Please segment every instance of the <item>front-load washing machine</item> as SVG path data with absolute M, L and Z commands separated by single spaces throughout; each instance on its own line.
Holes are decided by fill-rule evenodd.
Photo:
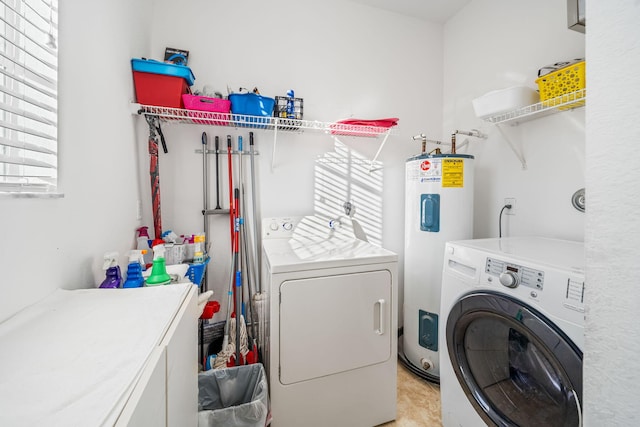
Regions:
M 268 352 L 265 363 L 268 373 L 273 427 L 326 426 L 353 426 L 372 427 L 396 418 L 397 339 L 397 254 L 354 237 L 350 226 L 316 216 L 263 219 L 263 279 L 269 294 Z
M 441 303 L 442 322 L 440 331 L 442 420 L 444 426 L 476 427 L 480 425 L 515 426 L 580 426 L 582 415 L 582 376 L 584 309 L 584 243 L 544 238 L 513 237 L 448 242 L 445 247 Z

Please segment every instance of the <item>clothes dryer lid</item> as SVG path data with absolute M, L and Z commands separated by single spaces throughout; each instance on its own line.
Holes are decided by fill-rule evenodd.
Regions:
M 398 258 L 395 253 L 367 242 L 356 239 L 321 239 L 313 241 L 301 241 L 294 238 L 288 240 L 282 239 L 267 240 L 263 241 L 264 254 L 269 265 L 272 273 L 318 269 L 336 268 L 340 267 L 397 262 Z

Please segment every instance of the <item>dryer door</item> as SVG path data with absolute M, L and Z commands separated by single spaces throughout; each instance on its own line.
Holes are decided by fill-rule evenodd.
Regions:
M 581 418 L 582 380 L 582 353 L 566 335 L 540 313 L 520 301 L 503 294 L 478 292 L 464 296 L 454 305 L 447 319 L 446 338 L 450 359 L 459 382 L 476 410 L 488 424 L 503 426 L 579 426 Z
M 291 384 L 384 362 L 392 356 L 391 337 L 396 331 L 391 331 L 392 299 L 392 276 L 388 270 L 381 270 L 348 274 L 340 274 L 283 281 L 280 287 L 279 339 L 280 367 L 280 383 Z

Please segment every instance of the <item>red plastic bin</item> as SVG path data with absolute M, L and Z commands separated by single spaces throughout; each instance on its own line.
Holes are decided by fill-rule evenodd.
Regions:
M 137 102 L 146 105 L 161 106 L 173 108 L 183 108 L 182 95 L 190 92 L 187 81 L 181 77 L 171 76 L 160 74 L 133 71 L 133 75 Z

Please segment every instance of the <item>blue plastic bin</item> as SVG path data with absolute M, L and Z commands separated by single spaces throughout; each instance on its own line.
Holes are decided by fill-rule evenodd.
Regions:
M 137 59 L 135 58 L 131 60 L 132 66 L 132 70 L 135 72 L 141 72 L 171 76 L 184 78 L 190 87 L 194 84 L 195 77 L 189 67 L 183 65 L 171 64 L 149 59 Z
M 203 263 L 196 263 L 190 264 L 187 271 L 187 275 L 190 281 L 195 284 L 199 287 L 202 281 L 206 267 L 210 260 L 208 257 Z
M 275 99 L 263 96 L 253 93 L 248 93 L 244 94 L 230 94 L 229 97 L 231 104 L 232 119 L 238 126 L 249 127 L 263 128 L 270 123 L 274 108 L 275 103 Z M 252 116 L 250 117 L 242 117 L 244 116 Z

